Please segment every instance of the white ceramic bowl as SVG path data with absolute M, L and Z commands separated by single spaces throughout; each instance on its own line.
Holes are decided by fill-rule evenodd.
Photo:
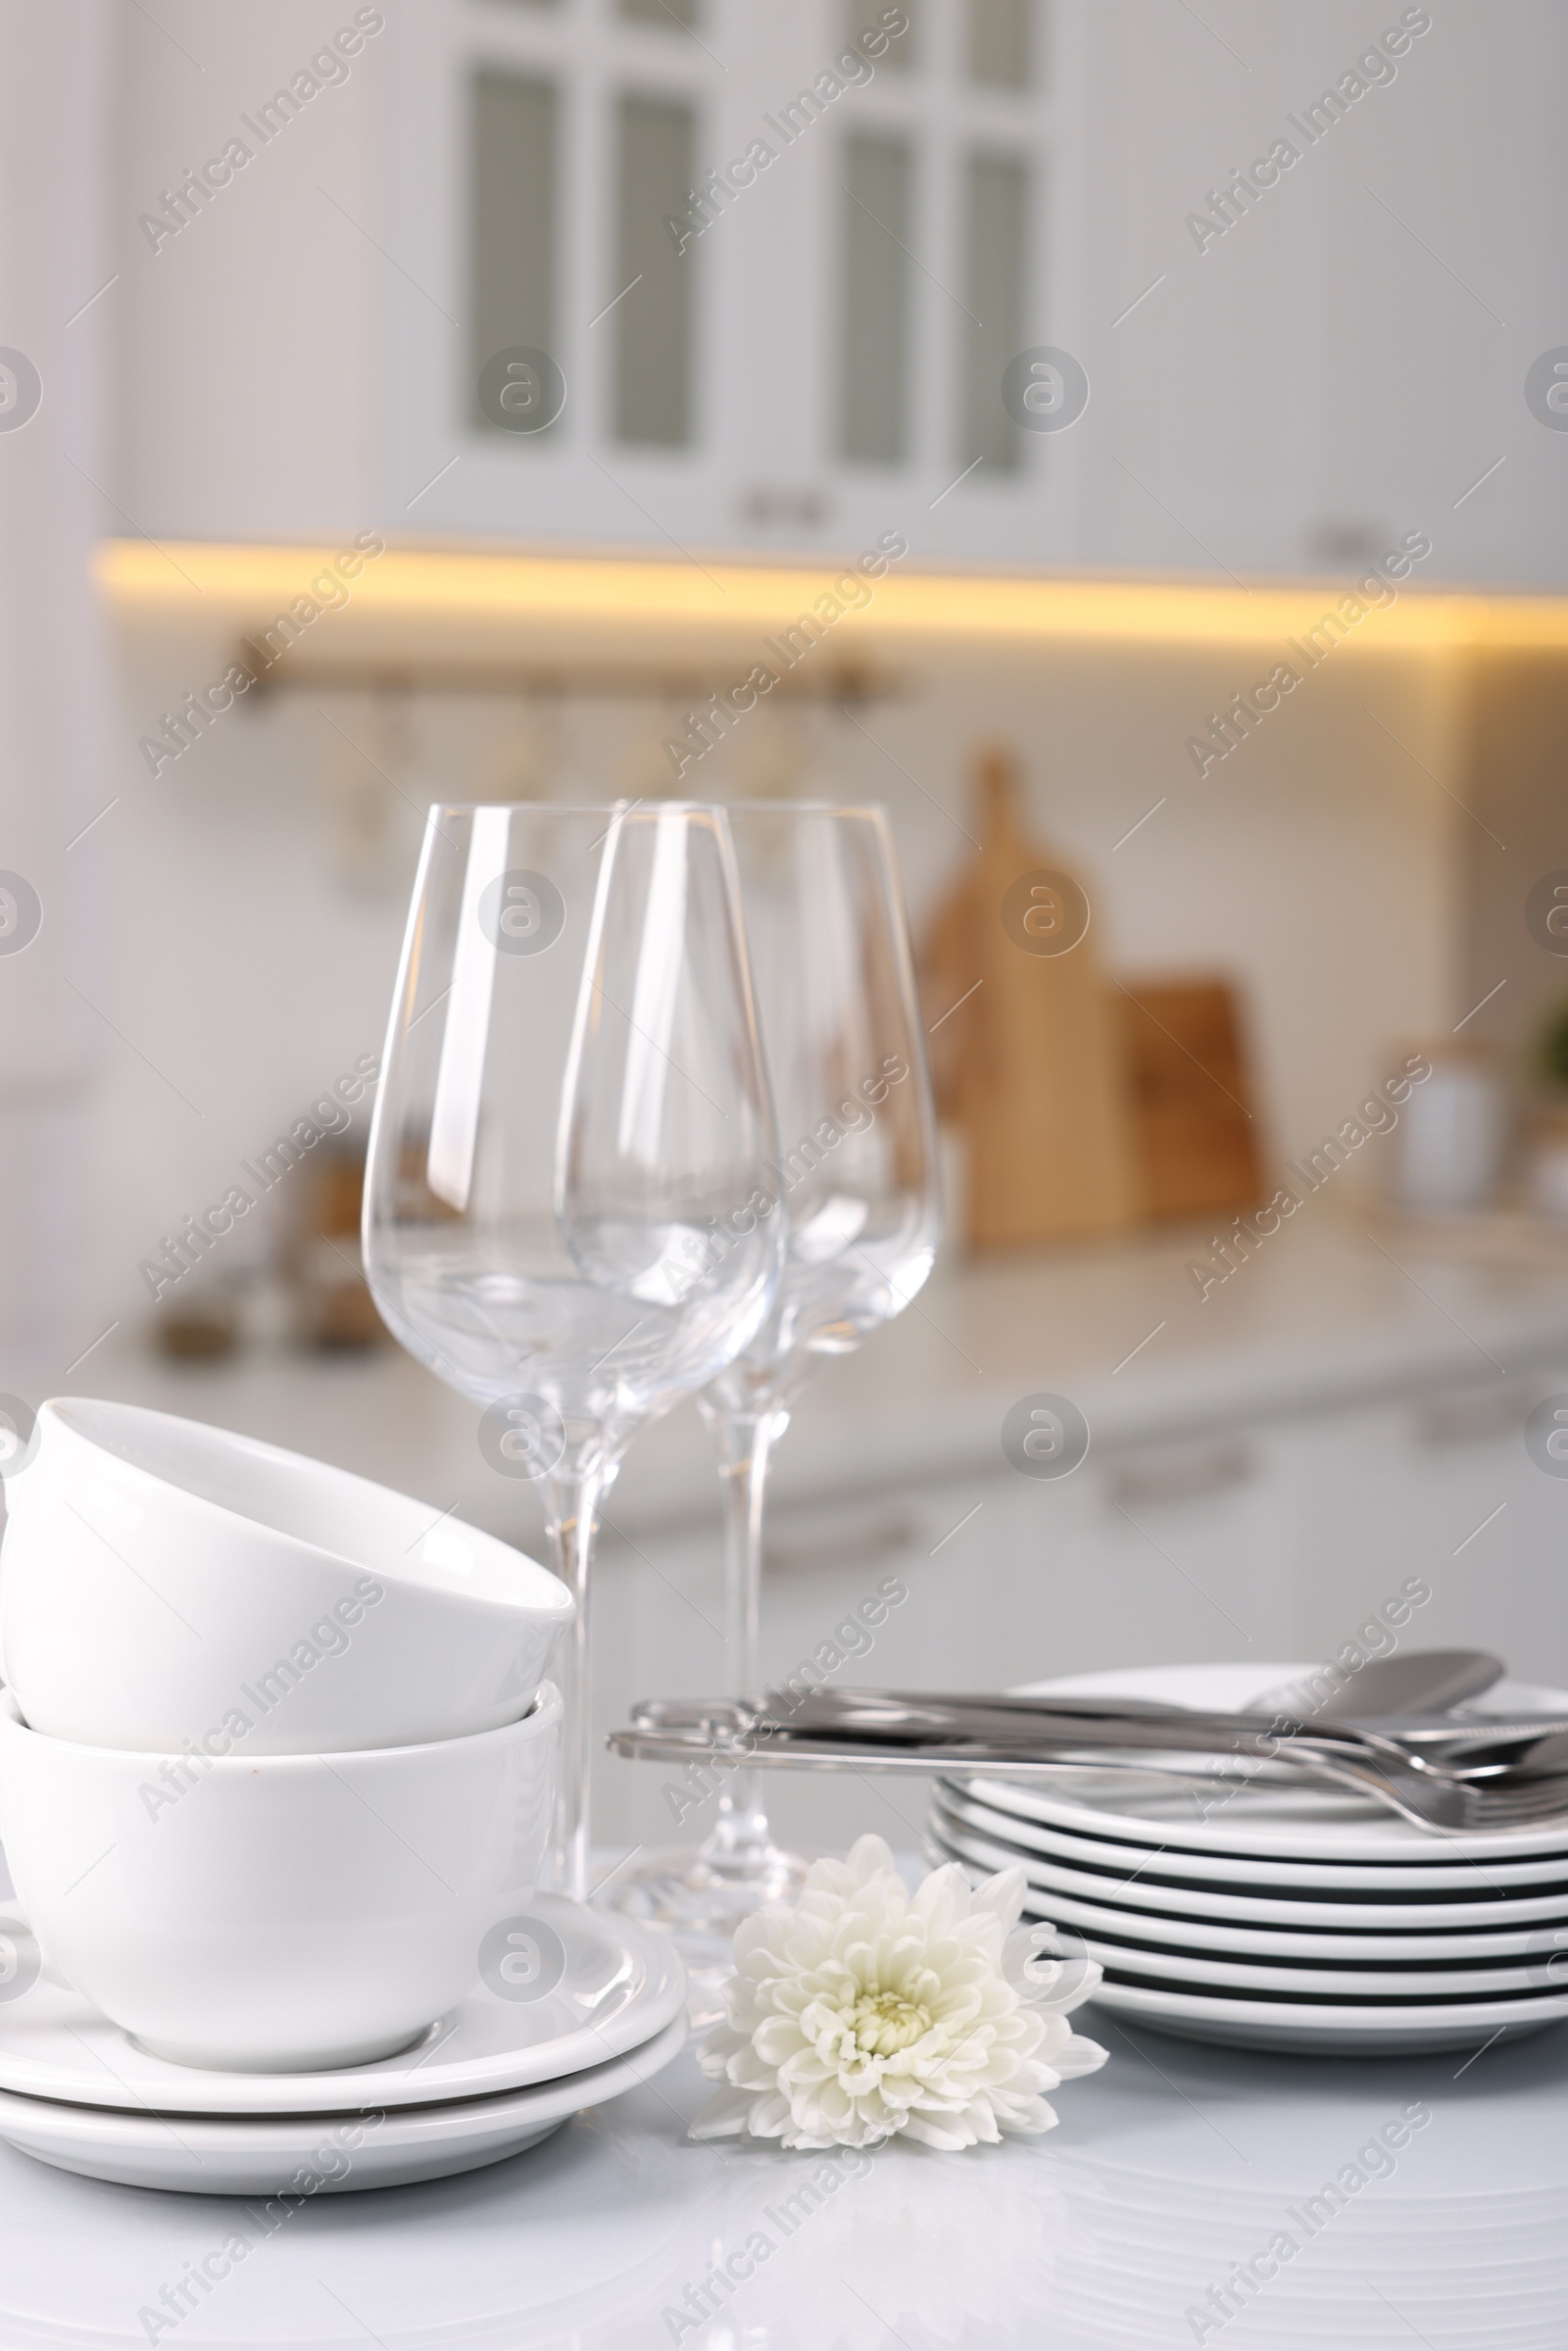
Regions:
M 263 1756 L 412 1744 L 471 1735 L 515 1720 L 542 1680 L 574 1605 L 564 1585 L 532 1559 L 430 1506 L 327 1465 L 217 1428 L 120 1403 L 69 1397 L 40 1407 L 35 1458 L 8 1484 L 6 1533 L 0 1548 L 0 1666 L 30 1726 L 57 1739 L 108 1747 Z
M 46 1961 L 145 2048 L 188 2066 L 301 2073 L 374 2061 L 408 2045 L 478 1980 L 482 1939 L 501 1922 L 526 1914 L 545 1852 L 556 1782 L 562 1704 L 548 1684 L 522 1719 L 492 1732 L 429 1744 L 318 1756 L 237 1754 L 199 1767 L 186 1756 L 124 1752 L 47 1738 L 24 1723 L 12 1692 L 0 1692 L 0 1828 L 17 1893 Z

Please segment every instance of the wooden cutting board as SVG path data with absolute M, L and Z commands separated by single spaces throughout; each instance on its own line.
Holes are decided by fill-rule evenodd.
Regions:
M 974 1248 L 1010 1247 L 1116 1229 L 1135 1219 L 1141 1205 L 1127 1063 L 1127 1033 L 1099 972 L 1092 902 L 1056 855 L 1025 832 L 1019 812 L 1016 768 L 1010 753 L 992 747 L 977 761 L 975 829 L 982 845 L 929 923 L 921 958 L 922 991 L 940 1111 L 962 1132 L 967 1149 L 967 1237 Z
M 1260 1136 L 1240 1004 L 1235 988 L 1220 977 L 1185 974 L 1166 978 L 1130 977 L 1117 987 L 1125 1032 L 1134 1127 L 1145 1211 L 1152 1219 L 1193 1217 L 1251 1207 L 1263 1197 Z

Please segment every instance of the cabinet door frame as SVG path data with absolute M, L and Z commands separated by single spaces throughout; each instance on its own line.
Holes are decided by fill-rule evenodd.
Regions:
M 694 271 L 692 441 L 681 450 L 641 448 L 615 440 L 611 419 L 614 323 L 614 105 L 623 91 L 676 94 L 695 108 L 697 156 L 705 169 L 737 155 L 845 47 L 845 0 L 810 0 L 779 21 L 759 17 L 755 0 L 709 0 L 695 34 L 625 23 L 609 0 L 423 0 L 397 18 L 385 158 L 377 410 L 384 521 L 396 533 L 651 548 L 819 548 L 826 561 L 900 528 L 917 557 L 1041 563 L 1075 561 L 1082 541 L 1085 438 L 1079 431 L 1020 434 L 1017 469 L 959 477 L 964 159 L 976 149 L 1023 158 L 1031 175 L 1026 285 L 1019 304 L 1024 341 L 1083 348 L 1081 287 L 1093 279 L 1081 159 L 1093 142 L 1083 100 L 1093 48 L 1083 0 L 1039 0 L 1037 86 L 1017 94 L 964 83 L 959 49 L 965 8 L 926 4 L 927 62 L 849 88 L 684 255 Z M 566 378 L 566 406 L 549 433 L 504 435 L 473 420 L 468 323 L 469 83 L 480 65 L 536 73 L 558 87 L 557 359 Z M 914 148 L 910 449 L 902 464 L 852 464 L 837 456 L 839 249 L 845 140 L 874 132 L 907 135 Z M 881 10 L 867 0 L 858 13 L 872 28 Z
M 717 370 L 710 269 L 699 268 L 694 291 L 693 367 L 697 410 L 691 445 L 674 451 L 617 444 L 611 426 L 614 342 L 614 111 L 622 94 L 677 97 L 694 107 L 698 156 L 712 150 L 725 100 L 720 63 L 683 35 L 617 20 L 612 0 L 425 0 L 400 18 L 386 166 L 391 266 L 384 273 L 382 382 L 388 382 L 383 497 L 392 529 L 434 535 L 669 546 L 649 507 L 685 511 L 701 494 Z M 558 89 L 558 175 L 555 206 L 556 359 L 566 380 L 566 406 L 547 433 L 504 434 L 473 419 L 469 321 L 470 81 L 481 66 L 536 73 Z

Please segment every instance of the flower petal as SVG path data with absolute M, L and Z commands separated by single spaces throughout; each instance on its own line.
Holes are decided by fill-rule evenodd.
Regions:
M 975 1910 L 994 1913 L 1009 1929 L 1019 1917 L 1027 1888 L 1027 1873 L 1021 1864 L 1012 1866 L 988 1878 L 972 1891 L 971 1902 Z
M 847 1868 L 858 1883 L 878 1874 L 887 1873 L 897 1876 L 896 1864 L 891 1848 L 885 1839 L 873 1834 L 866 1834 L 858 1838 L 847 1858 Z
M 1105 2047 L 1084 2036 L 1072 2034 L 1064 2048 L 1053 2054 L 1050 2061 L 1052 2068 L 1063 2082 L 1096 2072 L 1107 2062 L 1109 2053 Z

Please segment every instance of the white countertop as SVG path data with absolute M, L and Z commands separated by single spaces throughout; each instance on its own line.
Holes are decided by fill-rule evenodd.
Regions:
M 951 2157 L 892 2146 L 787 2226 L 780 2205 L 821 2177 L 821 2158 L 690 2142 L 684 2125 L 707 2093 L 689 2054 L 659 2079 L 510 2162 L 454 2180 L 310 2203 L 160 2342 L 187 2351 L 379 2344 L 383 2351 L 646 2351 L 675 2341 L 702 2351 L 1102 2351 L 1222 2342 L 1225 2349 L 1428 2344 L 1430 2351 L 1561 2351 L 1568 2342 L 1568 2027 L 1474 2055 L 1320 2061 L 1222 2051 L 1122 2028 L 1091 2007 L 1082 2024 L 1113 2051 L 1106 2070 L 1058 2093 L 1059 2128 L 1043 2139 Z M 1494 1381 L 1568 1356 L 1568 1270 L 1434 1262 L 1383 1238 L 1398 1263 L 1354 1232 L 1303 1221 L 1200 1305 L 1180 1240 L 1129 1244 L 947 1273 L 860 1355 L 823 1370 L 780 1457 L 780 1487 L 798 1496 L 1000 1463 L 999 1423 L 1018 1396 L 1045 1389 L 1072 1396 L 1103 1444 L 1125 1444 L 1413 1386 Z M 477 1453 L 473 1410 L 397 1354 L 335 1362 L 276 1356 L 181 1373 L 114 1342 L 92 1355 L 71 1386 L 138 1397 L 318 1452 L 503 1527 L 517 1505 Z M 104 2185 L 52 2172 L 0 2145 L 0 2346 L 9 2351 L 146 2345 L 142 2308 L 228 2233 L 224 2202 Z M 649 1523 L 712 1509 L 711 1461 L 703 1430 L 686 1412 L 641 1438 L 628 1464 L 615 1514 Z M 1311 2233 L 1289 2217 L 1418 2099 L 1433 2119 L 1329 2224 Z M 1302 2249 L 1225 2326 L 1205 2326 L 1208 2294 L 1287 2229 Z M 687 2290 L 760 2230 L 770 2252 L 711 2322 L 684 2325 Z
M 655 2081 L 509 2162 L 451 2180 L 307 2203 L 181 2323 L 156 2337 L 184 2351 L 647 2351 L 676 2341 L 704 2351 L 1148 2351 L 1222 2340 L 1226 2351 L 1360 2351 L 1385 2343 L 1443 2351 L 1562 2351 L 1568 2327 L 1568 2027 L 1479 2053 L 1322 2062 L 1223 2051 L 1122 2029 L 1091 2006 L 1080 2023 L 1113 2052 L 1104 2071 L 1057 2092 L 1058 2128 L 1042 2138 L 951 2156 L 900 2145 L 834 2167 L 837 2186 L 798 2193 L 823 2174 L 821 2157 L 689 2141 L 684 2126 L 707 2092 L 689 2053 Z M 53 2172 L 0 2146 L 0 2336 L 8 2351 L 101 2351 L 149 2341 L 138 2312 L 231 2229 L 226 2201 L 113 2186 Z M 1314 2234 L 1301 2220 L 1301 2204 L 1418 2101 L 1432 2119 Z M 1227 2325 L 1200 2333 L 1188 2314 L 1285 2229 L 1301 2247 Z M 771 2250 L 710 2322 L 684 2324 L 686 2291 L 760 2230 Z
M 777 1462 L 776 1493 L 786 1502 L 1001 1466 L 1000 1427 L 1008 1405 L 1031 1392 L 1066 1394 L 1087 1415 L 1098 1447 L 1152 1441 L 1423 1385 L 1486 1383 L 1568 1356 L 1568 1260 L 1487 1264 L 1427 1255 L 1412 1237 L 1339 1222 L 1308 1208 L 1202 1302 L 1185 1267 L 1207 1235 L 1153 1236 L 941 1269 L 903 1317 L 855 1355 L 824 1365 L 801 1401 Z M 260 1351 L 228 1363 L 183 1368 L 155 1359 L 127 1334 L 116 1334 L 70 1377 L 41 1372 L 28 1396 L 70 1389 L 147 1402 L 325 1456 L 505 1533 L 517 1526 L 519 1488 L 490 1471 L 475 1444 L 477 1411 L 393 1348 L 347 1359 Z M 713 1512 L 711 1445 L 690 1405 L 640 1435 L 616 1486 L 615 1521 L 633 1529 Z

